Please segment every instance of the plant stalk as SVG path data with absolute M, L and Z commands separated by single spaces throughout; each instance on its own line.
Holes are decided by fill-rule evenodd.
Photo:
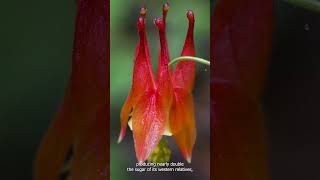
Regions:
M 210 66 L 210 61 L 197 57 L 189 56 L 182 56 L 177 58 L 176 58 L 170 61 L 169 66 L 174 64 L 179 61 L 184 60 L 190 60 L 194 61 L 198 63 L 204 64 Z

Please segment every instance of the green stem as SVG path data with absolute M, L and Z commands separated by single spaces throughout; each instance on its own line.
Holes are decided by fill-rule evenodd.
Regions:
M 314 11 L 320 13 L 320 2 L 317 0 L 284 0 L 284 1 L 292 4 L 298 6 L 302 7 L 306 9 Z
M 172 65 L 177 62 L 183 60 L 190 60 L 203 64 L 210 66 L 210 61 L 197 57 L 189 56 L 182 56 L 177 58 L 176 58 L 170 61 L 169 66 Z

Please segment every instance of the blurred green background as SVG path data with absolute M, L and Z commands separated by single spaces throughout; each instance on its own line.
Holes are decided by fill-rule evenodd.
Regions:
M 152 1 L 143 1 L 111 0 L 110 23 L 110 35 L 111 39 L 110 44 L 110 105 L 111 119 L 110 117 L 111 129 L 110 133 L 111 151 L 111 180 L 120 180 L 149 179 L 152 177 L 154 180 L 166 178 L 168 180 L 180 178 L 187 179 L 209 179 L 210 139 L 209 121 L 210 115 L 209 88 L 209 80 L 210 76 L 209 67 L 197 64 L 197 73 L 194 94 L 195 109 L 196 114 L 197 138 L 193 155 L 192 164 L 188 164 L 183 158 L 173 138 L 169 136 L 169 146 L 172 151 L 171 161 L 176 162 L 185 162 L 187 167 L 195 168 L 193 173 L 138 173 L 126 172 L 126 167 L 135 167 L 136 159 L 134 148 L 132 134 L 128 127 L 126 136 L 121 144 L 116 144 L 120 129 L 120 110 L 125 101 L 131 86 L 134 53 L 138 39 L 136 24 L 139 14 L 140 7 L 144 6 L 148 9 L 147 14 L 147 37 L 149 42 L 152 64 L 155 73 L 160 49 L 159 35 L 157 29 L 153 23 L 153 19 L 162 16 L 162 4 L 169 1 L 170 7 L 167 18 L 167 37 L 171 60 L 172 59 L 180 56 L 184 43 L 188 26 L 188 21 L 186 15 L 186 11 L 190 9 L 194 11 L 195 17 L 195 32 L 194 30 L 196 55 L 209 60 L 210 54 L 210 0 L 196 1 L 192 0 Z

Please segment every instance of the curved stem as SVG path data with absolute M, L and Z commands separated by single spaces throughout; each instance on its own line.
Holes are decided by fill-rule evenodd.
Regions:
M 306 9 L 314 11 L 320 13 L 320 2 L 317 0 L 284 0 L 284 1 L 292 4 L 298 6 L 302 7 Z
M 190 60 L 203 64 L 210 66 L 210 61 L 197 57 L 189 56 L 182 56 L 177 58 L 176 58 L 170 61 L 169 66 L 172 65 L 177 62 L 183 60 Z

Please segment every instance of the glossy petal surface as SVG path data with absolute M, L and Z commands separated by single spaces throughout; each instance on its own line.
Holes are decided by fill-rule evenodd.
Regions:
M 173 133 L 175 139 L 184 157 L 189 163 L 191 162 L 193 146 L 194 146 L 196 138 L 195 116 L 194 113 L 194 106 L 192 93 L 195 76 L 195 62 L 191 61 L 179 61 L 173 75 L 174 99 L 173 105 L 170 112 L 170 126 Z M 193 38 L 194 24 L 194 15 L 192 11 L 187 11 L 187 16 L 189 21 L 189 25 L 184 46 L 182 51 L 181 56 L 195 56 L 194 37 Z
M 165 129 L 166 114 L 165 107 L 161 101 L 159 93 L 155 91 L 147 91 L 141 98 L 138 103 L 133 112 L 132 119 L 133 125 L 133 134 L 136 154 L 138 161 L 141 162 L 145 161 L 159 142 Z
M 139 41 L 137 45 L 135 58 L 134 59 L 134 65 L 132 82 L 132 86 L 128 97 L 121 111 L 121 130 L 118 142 L 122 140 L 125 134 L 126 129 L 130 114 L 145 91 L 153 90 L 156 88 L 151 67 L 150 60 L 149 50 L 147 41 L 146 37 L 145 24 L 145 19 L 141 16 L 138 20 L 137 26 L 138 26 Z
M 195 61 L 185 60 L 184 61 L 180 61 L 178 62 L 173 74 L 173 83 L 175 88 L 182 88 L 190 92 L 191 93 L 193 88 L 195 77 Z M 182 56 L 195 56 L 194 37 L 193 39 L 194 27 L 194 15 L 192 11 L 187 11 L 187 16 L 189 21 L 189 25 L 184 45 L 181 55 Z
M 192 154 L 192 150 L 195 143 L 196 137 L 195 119 L 194 110 L 194 106 L 192 94 L 182 89 L 175 88 L 174 90 L 175 94 L 174 99 L 170 114 L 170 124 L 171 130 L 177 143 L 180 150 L 185 159 L 190 163 L 191 162 Z

